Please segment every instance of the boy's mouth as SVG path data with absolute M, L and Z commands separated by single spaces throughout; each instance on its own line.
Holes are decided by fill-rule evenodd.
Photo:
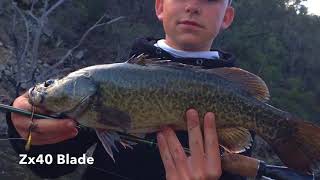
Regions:
M 182 20 L 184 21 L 181 21 L 177 24 L 181 24 L 194 26 L 202 28 L 204 27 L 202 26 L 196 22 L 194 21 L 186 20 Z

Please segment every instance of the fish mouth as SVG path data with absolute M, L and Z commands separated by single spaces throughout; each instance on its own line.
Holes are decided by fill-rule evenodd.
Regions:
M 31 103 L 33 105 L 39 105 L 43 103 L 44 101 L 44 93 L 42 93 L 36 90 L 36 87 L 33 87 L 28 90 L 29 99 L 29 103 Z

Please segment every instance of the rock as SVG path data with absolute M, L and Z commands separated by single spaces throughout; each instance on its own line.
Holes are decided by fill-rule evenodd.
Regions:
M 47 57 L 45 62 L 50 65 L 52 65 L 56 63 L 66 54 L 68 50 L 66 49 L 61 48 L 57 48 L 57 49 L 52 50 L 48 52 L 47 53 Z
M 0 94 L 0 103 L 5 104 L 10 104 L 11 99 L 10 99 L 8 95 L 4 95 Z
M 11 71 L 10 71 L 6 69 L 5 68 L 4 73 L 6 76 L 10 76 L 12 74 Z
M 0 45 L 0 64 L 1 64 L 3 65 L 7 63 L 12 53 L 11 52 L 11 51 L 3 46 Z
M 11 103 L 13 99 L 11 95 L 12 95 L 10 91 L 9 93 L 10 89 L 9 91 L 10 88 L 8 84 L 4 82 L 1 82 L 0 85 L 0 103 L 9 104 L 10 104 L 10 101 Z
M 85 51 L 81 50 L 77 52 L 75 56 L 76 59 L 82 59 L 84 55 L 84 52 Z
M 20 88 L 25 89 L 29 88 L 27 87 L 29 86 L 25 83 L 22 83 L 20 87 Z
M 0 71 L 2 71 L 6 69 L 5 65 L 0 65 Z

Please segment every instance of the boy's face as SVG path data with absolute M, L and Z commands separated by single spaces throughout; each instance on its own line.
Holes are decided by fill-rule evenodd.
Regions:
M 189 51 L 206 51 L 210 49 L 213 41 L 221 29 L 225 29 L 232 23 L 234 15 L 234 9 L 228 5 L 228 0 L 156 0 L 156 13 L 158 18 L 163 24 L 164 30 L 166 34 L 166 43 L 174 48 Z

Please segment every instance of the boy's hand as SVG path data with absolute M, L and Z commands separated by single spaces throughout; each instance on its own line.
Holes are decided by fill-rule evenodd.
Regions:
M 200 128 L 199 119 L 197 111 L 191 109 L 186 112 L 188 130 L 189 140 L 189 144 L 191 155 L 187 157 L 180 143 L 173 130 L 169 128 L 164 129 L 163 131 L 159 132 L 157 138 L 160 152 L 163 163 L 165 168 L 167 180 L 214 180 L 219 179 L 222 173 L 220 155 L 217 134 L 215 124 L 214 114 L 210 112 L 205 115 L 204 120 L 204 139 L 202 136 L 201 130 Z
M 35 128 L 32 132 L 32 142 L 31 140 L 32 145 L 54 144 L 65 140 L 70 139 L 76 136 L 78 132 L 75 126 L 75 122 L 71 119 L 59 119 L 55 120 L 41 119 L 34 119 Z M 23 116 L 15 113 L 11 113 L 12 122 L 20 136 L 26 140 L 29 132 L 29 128 L 31 124 L 31 117 Z M 13 104 L 14 107 L 23 109 L 31 111 L 32 107 L 29 103 L 27 94 L 24 94 L 16 99 Z M 46 114 L 44 110 L 37 108 L 35 112 Z

